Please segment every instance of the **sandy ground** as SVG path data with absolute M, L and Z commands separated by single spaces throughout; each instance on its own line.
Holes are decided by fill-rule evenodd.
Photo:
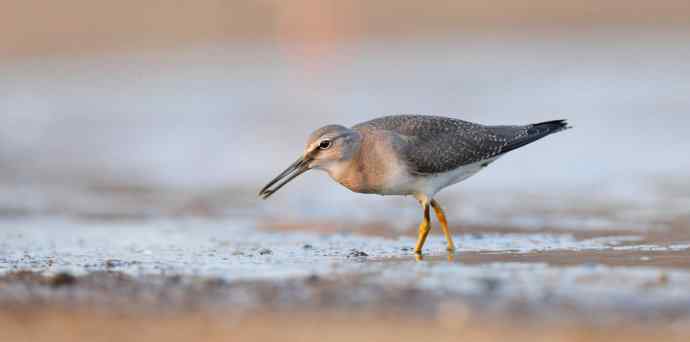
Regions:
M 681 328 L 662 330 L 626 325 L 619 326 L 616 330 L 566 324 L 552 324 L 547 326 L 519 325 L 493 321 L 489 322 L 463 319 L 410 319 L 401 314 L 397 316 L 356 313 L 346 314 L 255 313 L 239 317 L 233 315 L 188 313 L 169 316 L 132 316 L 90 311 L 84 312 L 53 310 L 42 310 L 0 315 L 0 338 L 9 341 L 174 341 L 202 340 L 206 341 L 251 340 L 274 341 L 346 341 L 361 340 L 384 341 L 418 340 L 451 341 L 599 341 L 622 340 L 634 342 L 655 340 L 672 341 L 686 341 L 689 333 Z
M 498 327 L 485 324 L 459 324 L 452 326 L 433 321 L 411 320 L 402 318 L 368 317 L 361 315 L 350 317 L 342 315 L 295 315 L 277 314 L 253 315 L 240 319 L 220 315 L 210 316 L 190 314 L 171 317 L 126 317 L 97 313 L 66 313 L 58 311 L 38 314 L 26 313 L 18 315 L 30 322 L 17 323 L 15 318 L 8 319 L 2 316 L 3 331 L 0 335 L 4 340 L 23 341 L 71 341 L 78 339 L 93 341 L 183 341 L 194 340 L 217 341 L 237 340 L 302 341 L 346 341 L 359 340 L 394 341 L 432 338 L 439 341 L 499 341 L 507 339 L 518 341 L 610 341 L 611 331 L 596 329 L 584 329 L 568 326 L 539 329 L 499 325 Z M 632 341 L 662 340 L 669 341 L 681 341 L 688 336 L 629 327 L 614 334 L 617 339 Z M 33 328 L 40 329 L 42 333 L 37 333 Z

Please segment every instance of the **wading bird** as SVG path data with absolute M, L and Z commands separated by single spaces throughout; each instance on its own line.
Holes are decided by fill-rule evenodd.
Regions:
M 266 199 L 293 179 L 311 169 L 324 170 L 337 182 L 354 192 L 385 195 L 410 195 L 415 197 L 423 208 L 423 219 L 419 227 L 418 237 L 414 251 L 420 258 L 430 227 L 430 207 L 434 210 L 446 239 L 448 252 L 453 252 L 455 248 L 442 207 L 433 197 L 442 189 L 462 181 L 475 174 L 506 153 L 545 137 L 568 128 L 566 120 L 557 120 L 527 125 L 497 126 L 488 126 L 446 117 L 418 115 L 394 115 L 374 119 L 349 128 L 339 125 L 329 125 L 319 128 L 310 135 L 302 156 L 263 188 L 258 195 Z

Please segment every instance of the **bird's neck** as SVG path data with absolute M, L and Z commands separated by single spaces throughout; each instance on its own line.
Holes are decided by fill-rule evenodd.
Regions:
M 333 163 L 329 165 L 326 169 L 327 172 L 332 179 L 338 182 L 340 182 L 342 178 L 347 178 L 350 173 L 350 169 L 352 164 L 351 160 L 342 160 Z
M 362 192 L 360 188 L 362 175 L 356 168 L 356 164 L 351 160 L 346 162 L 342 162 L 336 167 L 329 169 L 328 173 L 332 179 L 354 192 Z
M 330 177 L 337 182 L 354 192 L 365 193 L 369 193 L 375 190 L 370 185 L 365 173 L 362 168 L 365 166 L 364 155 L 359 143 L 357 147 L 353 152 L 350 159 L 342 160 L 328 170 Z

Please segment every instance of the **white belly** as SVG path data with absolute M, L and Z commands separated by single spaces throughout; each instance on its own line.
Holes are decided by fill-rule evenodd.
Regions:
M 451 171 L 431 175 L 417 176 L 410 175 L 406 172 L 401 172 L 389 178 L 388 186 L 382 194 L 387 195 L 417 195 L 422 194 L 431 198 L 439 191 L 444 188 L 462 181 L 477 173 L 497 158 L 494 158 L 471 164 L 465 165 Z

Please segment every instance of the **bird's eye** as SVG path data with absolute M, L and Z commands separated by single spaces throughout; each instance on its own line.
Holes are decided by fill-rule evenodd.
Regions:
M 330 140 L 324 140 L 320 142 L 319 147 L 320 149 L 324 150 L 330 148 L 332 143 L 331 142 Z

